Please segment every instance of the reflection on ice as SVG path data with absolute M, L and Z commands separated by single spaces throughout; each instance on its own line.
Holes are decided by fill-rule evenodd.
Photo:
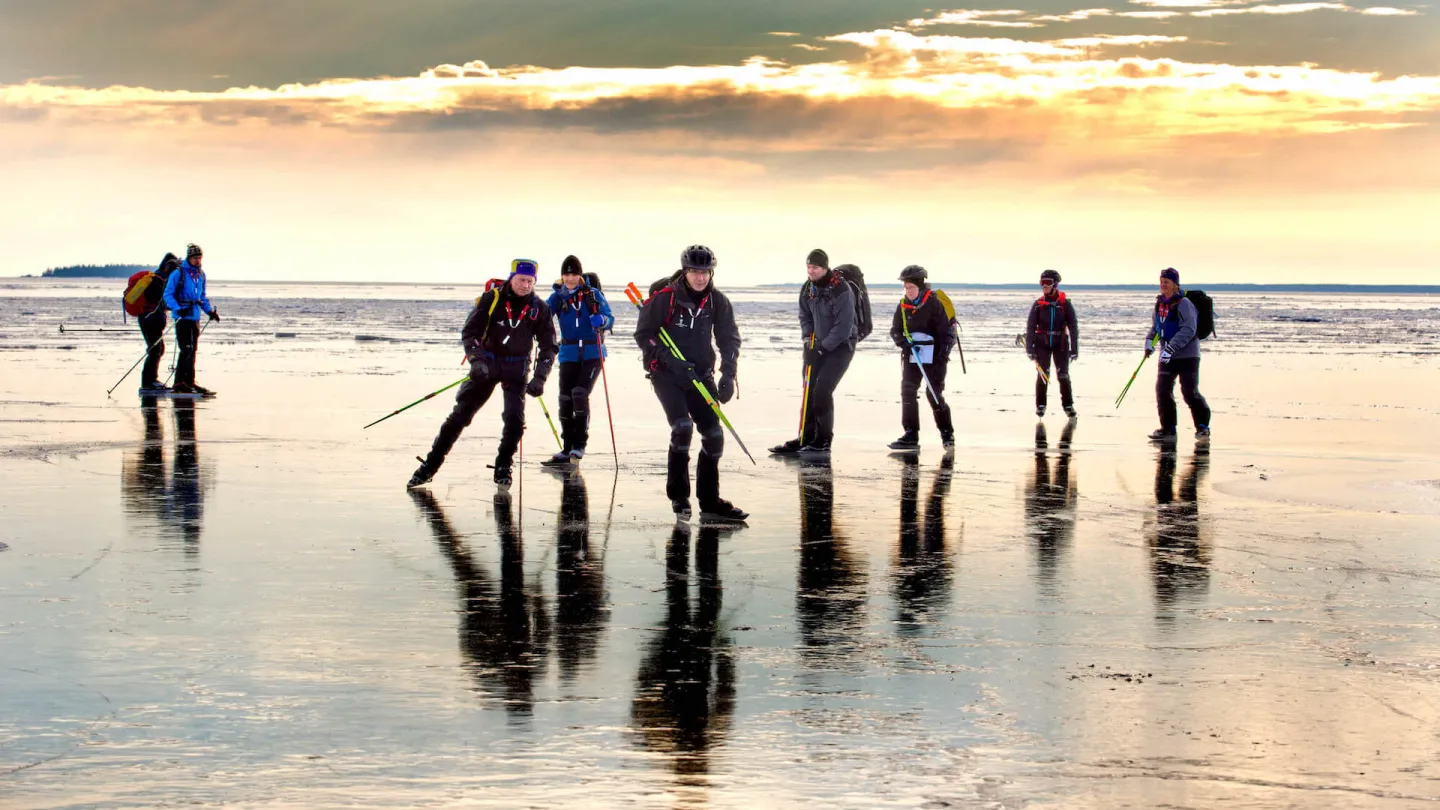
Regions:
M 1199 490 L 1202 479 L 1209 468 L 1209 452 L 1198 452 L 1193 456 L 1181 481 L 1177 497 L 1174 480 L 1177 466 L 1177 454 L 1169 448 L 1158 451 L 1155 478 L 1155 520 L 1148 543 L 1156 603 L 1156 619 L 1162 621 L 1173 621 L 1178 608 L 1202 604 L 1209 588 L 1211 559 L 1210 541 L 1202 537 L 1203 520 L 1199 508 Z
M 1071 418 L 1064 426 L 1058 444 L 1059 453 L 1052 469 L 1048 451 L 1047 432 L 1043 421 L 1037 422 L 1035 433 L 1034 469 L 1030 476 L 1024 504 L 1027 531 L 1034 548 L 1037 586 L 1041 596 L 1057 600 L 1060 595 L 1059 584 L 1064 579 L 1060 569 L 1073 543 L 1076 515 L 1076 489 L 1071 464 L 1071 447 L 1078 420 Z
M 835 481 L 829 458 L 819 462 L 792 462 L 798 471 L 801 532 L 795 606 L 802 648 L 802 661 L 811 668 L 830 668 L 856 654 L 866 627 L 867 580 L 863 559 L 858 558 L 848 538 L 834 524 Z
M 920 634 L 922 626 L 937 620 L 948 606 L 952 596 L 952 562 L 947 547 L 945 524 L 945 506 L 953 474 L 954 454 L 945 454 L 933 477 L 921 522 L 919 511 L 920 462 L 916 454 L 901 455 L 899 536 L 893 584 L 896 602 L 898 633 L 906 636 Z
M 630 717 L 642 747 L 665 756 L 680 786 L 704 786 L 711 769 L 712 749 L 723 744 L 731 726 L 736 700 L 736 670 L 730 634 L 719 625 L 723 590 L 718 568 L 718 547 L 721 539 L 736 529 L 702 524 L 695 550 L 695 576 L 690 576 L 691 525 L 677 522 L 666 547 L 665 618 L 646 647 L 639 670 Z

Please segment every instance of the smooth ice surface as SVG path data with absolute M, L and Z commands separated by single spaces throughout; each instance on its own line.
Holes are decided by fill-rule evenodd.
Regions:
M 1080 419 L 1033 417 L 1031 370 L 1015 345 L 1031 297 L 1018 293 L 960 293 L 968 373 L 949 376 L 960 447 L 946 460 L 926 414 L 919 457 L 891 458 L 882 448 L 898 434 L 898 360 L 881 333 L 866 342 L 842 386 L 833 463 L 814 467 L 769 459 L 763 449 L 795 435 L 799 353 L 791 293 L 737 291 L 745 341 L 738 398 L 726 410 L 759 462 L 753 466 L 727 437 L 721 491 L 753 515 L 738 531 L 674 524 L 662 491 L 666 428 L 628 338 L 634 315 L 616 291 L 620 327 L 607 373 L 620 454 L 616 473 L 599 389 L 588 458 L 571 478 L 538 467 L 556 445 L 532 402 L 521 478 L 510 499 L 495 499 L 488 470 L 499 431 L 498 402 L 484 409 L 427 492 L 402 488 L 452 401 L 448 394 L 365 431 L 359 427 L 464 374 L 455 333 L 478 289 L 231 284 L 212 278 L 213 296 L 226 318 L 203 335 L 198 381 L 221 392 L 214 401 L 140 403 L 134 376 L 108 400 L 104 392 L 142 352 L 138 331 L 59 334 L 58 327 L 119 327 L 116 283 L 0 283 L 0 806 L 7 808 L 203 806 L 276 807 L 548 806 L 729 807 L 1412 807 L 1440 801 L 1440 470 L 1435 377 L 1437 308 L 1428 297 L 1220 295 L 1220 339 L 1206 344 L 1201 386 L 1216 412 L 1213 450 L 1197 454 L 1187 432 L 1170 455 L 1143 442 L 1154 423 L 1151 364 L 1118 412 L 1112 402 L 1138 360 L 1149 298 L 1131 293 L 1077 294 L 1084 352 L 1074 371 Z M 882 331 L 891 305 L 876 295 Z

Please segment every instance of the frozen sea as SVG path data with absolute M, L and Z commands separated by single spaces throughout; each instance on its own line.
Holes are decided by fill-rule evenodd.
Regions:
M 1440 588 L 1439 302 L 1424 295 L 1216 293 L 1220 337 L 1205 344 L 1201 387 L 1215 409 L 1212 450 L 1199 454 L 1185 432 L 1174 453 L 1151 447 L 1153 366 L 1147 366 L 1121 409 L 1112 403 L 1138 360 L 1151 294 L 1079 291 L 1083 354 L 1073 370 L 1080 418 L 1034 418 L 1031 368 L 1016 345 L 1031 293 L 958 290 L 967 372 L 949 375 L 959 448 L 944 457 L 927 413 L 919 458 L 890 457 L 884 444 L 899 435 L 898 358 L 881 333 L 865 342 L 840 390 L 836 454 L 826 466 L 774 461 L 762 451 L 796 433 L 800 358 L 792 291 L 733 290 L 743 334 L 739 398 L 725 408 L 758 464 L 727 440 L 721 493 L 753 514 L 744 529 L 675 524 L 662 491 L 667 430 L 628 336 L 635 316 L 614 284 L 619 327 L 607 371 L 617 450 L 600 406 L 581 472 L 565 478 L 536 465 L 556 445 L 533 401 L 517 488 L 497 500 L 488 469 L 499 433 L 498 401 L 481 412 L 427 492 L 403 487 L 451 403 L 448 393 L 366 431 L 361 426 L 463 375 L 457 332 L 478 287 L 238 284 L 212 273 L 212 296 L 225 318 L 203 335 L 198 380 L 221 393 L 211 401 L 141 403 L 133 376 L 109 398 L 105 392 L 144 349 L 136 327 L 121 325 L 117 281 L 0 280 L 0 808 L 239 807 L 254 808 L 531 807 L 1401 808 L 1440 804 Z M 875 293 L 883 333 L 893 292 Z

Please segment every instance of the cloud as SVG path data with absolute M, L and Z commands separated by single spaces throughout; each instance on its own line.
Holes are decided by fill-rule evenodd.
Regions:
M 770 31 L 767 35 L 778 37 L 798 37 L 802 35 L 797 32 L 781 31 Z
M 907 30 L 881 29 L 825 37 L 848 55 L 806 65 L 757 57 L 735 64 L 633 68 L 492 66 L 482 61 L 438 65 L 415 76 L 347 79 L 197 93 L 122 86 L 94 89 L 34 82 L 0 87 L 0 120 L 24 120 L 49 129 L 113 124 L 130 137 L 151 128 L 174 138 L 205 130 L 236 141 L 266 131 L 265 137 L 315 138 L 322 130 L 381 136 L 519 132 L 544 133 L 547 141 L 592 149 L 597 138 L 634 154 L 687 155 L 760 164 L 774 169 L 821 165 L 830 173 L 897 171 L 902 167 L 983 164 L 1069 166 L 1074 172 L 1125 172 L 1124 167 L 1165 165 L 1161 157 L 1185 151 L 1188 165 L 1231 159 L 1238 142 L 1248 156 L 1306 138 L 1427 126 L 1421 116 L 1440 114 L 1440 76 L 1399 76 L 1298 65 L 1238 65 L 1180 60 L 1153 53 L 1188 39 L 1154 34 L 1097 35 L 1036 41 L 997 37 L 926 36 Z
M 1361 14 L 1380 16 L 1416 16 L 1419 12 L 1412 10 L 1395 8 L 1391 7 L 1371 7 L 1360 10 Z
M 1272 5 L 1262 5 L 1243 8 L 1220 8 L 1191 12 L 1191 16 L 1202 17 L 1245 14 L 1284 15 L 1307 13 L 1324 10 L 1349 11 L 1354 10 L 1342 3 L 1324 2 L 1312 2 Z
M 922 28 L 940 25 L 966 25 L 1003 28 L 1028 28 L 1037 27 L 1036 23 L 1024 20 L 1000 20 L 988 19 L 994 17 L 1015 17 L 1026 16 L 1028 12 L 1016 9 L 994 10 L 962 10 L 944 11 L 931 17 L 911 19 L 906 26 L 912 28 Z
M 1028 17 L 1028 20 L 1036 22 L 1070 22 L 1087 20 L 1093 17 L 1103 17 L 1116 15 L 1114 11 L 1108 8 L 1092 8 L 1078 10 L 1056 15 L 1044 15 Z

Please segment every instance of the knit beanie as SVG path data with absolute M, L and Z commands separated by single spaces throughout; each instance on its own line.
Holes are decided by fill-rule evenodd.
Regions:
M 811 251 L 808 255 L 806 261 L 807 265 L 815 265 L 826 269 L 830 269 L 828 254 L 823 250 L 818 248 Z

